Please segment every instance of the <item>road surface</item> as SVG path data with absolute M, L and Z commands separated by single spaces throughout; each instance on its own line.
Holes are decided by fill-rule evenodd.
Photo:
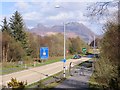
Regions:
M 89 90 L 89 82 L 90 76 L 91 76 L 93 71 L 92 68 L 93 67 L 87 68 L 88 67 L 83 67 L 82 73 L 81 70 L 80 65 L 78 69 L 78 67 L 75 69 L 74 69 L 72 73 L 73 73 L 73 76 L 72 76 L 68 78 L 59 85 L 55 87 L 59 89 L 70 89 L 73 90 L 71 89 L 75 90 L 73 89 L 77 90 L 75 89 L 80 90 Z M 75 72 L 76 70 L 76 74 Z
M 13 73 L 5 75 L 1 75 L 0 78 L 0 82 L 1 80 L 0 84 L 0 88 L 2 88 L 2 85 L 7 85 L 7 81 L 8 82 L 12 79 L 10 78 L 15 78 L 20 81 L 27 81 L 27 83 L 28 85 L 38 81 L 47 77 L 46 75 L 50 76 L 51 75 L 55 74 L 63 70 L 63 62 L 59 61 L 61 62 L 57 62 L 50 64 L 49 64 L 42 66 L 29 69 L 20 71 L 18 72 Z M 81 59 L 73 59 L 67 60 L 67 62 L 65 64 L 68 68 L 71 61 L 72 62 L 76 63 L 77 62 L 81 62 L 89 60 L 89 58 L 82 57 Z

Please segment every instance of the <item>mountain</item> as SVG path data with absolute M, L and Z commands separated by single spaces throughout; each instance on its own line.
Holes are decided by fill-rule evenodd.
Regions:
M 94 34 L 97 38 L 98 36 L 87 27 L 83 24 L 81 23 L 74 22 L 70 22 L 70 23 L 65 24 L 66 33 L 67 37 L 75 37 L 79 36 L 80 37 L 85 41 L 88 43 L 90 43 L 93 39 Z M 63 33 L 63 29 L 64 29 L 63 25 L 55 25 L 51 27 L 47 27 L 41 24 L 39 24 L 33 28 L 29 30 L 30 32 L 35 33 L 39 35 L 46 36 L 44 35 L 49 35 L 59 33 Z

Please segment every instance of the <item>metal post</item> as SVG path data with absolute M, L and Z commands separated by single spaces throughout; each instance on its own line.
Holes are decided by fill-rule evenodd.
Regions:
M 95 56 L 95 34 L 94 36 L 94 58 Z
M 66 54 L 65 50 L 66 52 L 65 42 L 66 44 L 65 39 L 65 21 L 64 24 L 64 59 L 66 59 L 65 54 Z
M 94 36 L 94 58 L 93 67 L 93 71 L 95 68 L 95 34 Z
M 65 39 L 65 22 L 63 23 L 64 25 L 64 60 L 66 60 L 65 54 L 66 52 Z M 63 62 L 63 68 L 64 72 L 63 75 L 65 79 L 65 62 Z M 60 8 L 60 6 L 58 5 L 56 5 L 55 8 Z
M 65 50 L 66 52 L 65 42 L 66 44 L 65 39 L 65 22 L 63 23 L 64 25 L 64 60 L 66 60 L 65 53 L 66 53 Z M 65 62 L 62 63 L 64 63 L 63 67 L 64 71 L 63 75 L 64 73 L 64 77 L 65 79 Z

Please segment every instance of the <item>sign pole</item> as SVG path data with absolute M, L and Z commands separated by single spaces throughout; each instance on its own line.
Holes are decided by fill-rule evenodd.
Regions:
M 66 60 L 65 53 L 66 49 L 65 44 L 66 43 L 65 40 L 65 21 L 64 24 L 64 60 Z M 63 62 L 63 66 L 64 72 L 63 74 L 65 79 L 65 62 Z

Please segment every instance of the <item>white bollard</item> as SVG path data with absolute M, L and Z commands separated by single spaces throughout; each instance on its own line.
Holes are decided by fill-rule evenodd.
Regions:
M 25 68 L 27 68 L 27 65 L 25 63 Z
M 36 66 L 36 62 L 34 62 L 34 68 Z

